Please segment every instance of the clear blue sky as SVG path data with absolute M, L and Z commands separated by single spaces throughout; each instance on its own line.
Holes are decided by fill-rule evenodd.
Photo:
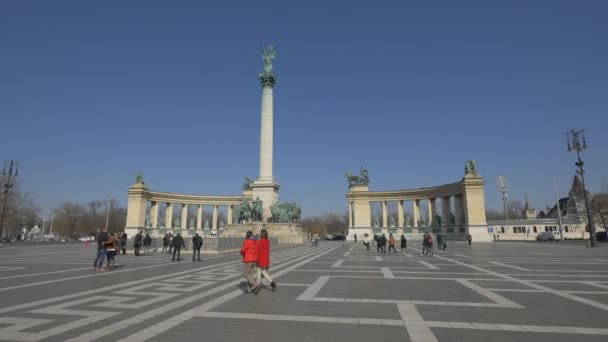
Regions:
M 510 177 L 511 198 L 523 200 L 526 193 L 537 209 L 554 200 L 551 176 L 559 177 L 562 196 L 569 188 L 574 171 L 575 154 L 566 152 L 565 130 L 585 127 L 590 148 L 585 154 L 590 191 L 600 191 L 608 180 L 608 2 L 604 1 L 319 1 L 214 1 L 0 1 L 0 159 L 19 159 L 22 188 L 34 192 L 45 211 L 65 200 L 84 202 L 111 194 L 126 204 L 126 192 L 139 169 L 152 190 L 216 195 L 240 193 L 243 176 L 257 177 L 261 89 L 256 74 L 261 71 L 260 45 L 277 43 L 275 102 L 275 176 L 282 185 L 281 199 L 300 201 L 306 215 L 346 211 L 344 172 L 368 167 L 373 190 L 417 188 L 458 181 L 462 176 L 466 159 L 476 159 L 486 182 L 486 203 L 489 208 L 501 208 L 494 178 L 499 175 Z

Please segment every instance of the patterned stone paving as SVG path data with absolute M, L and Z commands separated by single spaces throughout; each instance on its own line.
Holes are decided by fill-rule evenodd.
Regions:
M 608 247 L 588 249 L 580 242 L 475 244 L 471 246 L 456 242 L 450 244 L 447 251 L 435 251 L 435 256 L 421 256 L 417 243 L 403 252 L 388 254 L 365 251 L 364 245 L 338 242 L 323 242 L 317 247 L 303 246 L 273 247 L 271 272 L 279 285 L 275 293 L 265 289 L 258 296 L 243 292 L 239 256 L 235 253 L 205 256 L 202 262 L 191 262 L 186 254 L 183 262 L 171 262 L 168 254 L 155 253 L 145 257 L 121 256 L 117 259 L 118 268 L 112 272 L 92 273 L 92 261 L 95 251 L 93 246 L 68 245 L 13 247 L 0 249 L 0 341 L 168 341 L 200 339 L 207 341 L 265 340 L 278 341 L 365 341 L 376 338 L 404 341 L 539 341 L 607 340 L 608 334 L 605 318 L 608 312 Z

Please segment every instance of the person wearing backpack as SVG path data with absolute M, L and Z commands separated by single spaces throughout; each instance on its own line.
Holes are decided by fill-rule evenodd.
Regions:
M 253 238 L 253 234 L 250 230 L 246 232 L 246 237 L 243 243 L 240 253 L 242 256 L 243 265 L 242 272 L 243 270 L 243 275 L 246 279 L 252 293 L 257 295 L 259 293 L 261 286 L 258 282 L 255 277 L 256 271 L 256 265 L 258 260 L 257 249 L 258 249 L 255 241 Z

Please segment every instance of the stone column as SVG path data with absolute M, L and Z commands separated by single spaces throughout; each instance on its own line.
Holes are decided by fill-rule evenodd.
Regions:
M 188 204 L 182 204 L 181 213 L 181 224 L 180 228 L 182 229 L 186 229 L 188 228 L 187 223 L 188 225 L 187 218 Z
M 451 196 L 445 196 L 444 198 L 443 196 L 442 209 L 442 224 L 445 226 L 450 226 L 452 225 L 450 221 L 451 217 Z
M 278 199 L 279 186 L 275 181 L 273 175 L 273 88 L 276 82 L 276 77 L 269 69 L 265 69 L 265 71 L 259 75 L 262 87 L 261 125 L 260 142 L 260 171 L 259 176 L 255 182 L 251 185 L 252 193 L 252 200 L 260 199 L 263 203 L 263 222 L 271 217 L 270 207 L 276 203 Z
M 382 227 L 386 227 L 385 228 L 389 226 L 388 223 L 387 203 L 386 201 L 382 201 Z
M 233 222 L 233 205 L 229 205 L 228 207 L 227 220 L 227 224 L 232 224 Z
M 418 223 L 420 219 L 420 201 L 421 200 L 417 199 L 413 201 L 413 211 L 412 213 L 413 227 L 419 227 L 419 225 Z
M 457 226 L 461 224 L 461 214 L 460 210 L 461 206 L 460 201 L 460 195 L 455 195 L 454 198 L 454 207 L 455 225 Z
M 362 199 L 354 199 L 353 203 L 354 221 L 354 227 L 363 227 L 367 228 L 371 226 L 372 220 L 371 215 L 370 204 L 368 200 Z
M 405 226 L 404 213 L 404 201 L 400 200 L 399 202 L 398 200 L 398 221 L 397 223 L 398 227 L 403 227 Z
M 353 217 L 352 207 L 353 205 L 351 201 L 349 201 L 348 204 L 348 227 L 351 228 L 353 227 L 352 217 Z
M 201 229 L 203 228 L 202 225 L 203 207 L 202 203 L 201 205 L 200 203 L 197 208 L 197 213 L 196 228 L 200 230 Z
M 262 98 L 261 121 L 260 152 L 260 172 L 258 180 L 261 181 L 270 182 L 274 181 L 273 176 L 273 91 L 274 81 L 266 81 L 262 78 Z
M 128 194 L 128 204 L 126 226 L 125 228 L 130 236 L 134 235 L 133 233 L 141 229 L 145 226 L 145 220 L 146 216 L 148 189 L 144 186 L 143 182 L 133 184 L 129 189 Z
M 436 212 L 435 198 L 429 198 L 427 201 L 427 210 L 428 222 L 428 226 L 431 226 L 433 222 Z
M 173 226 L 172 218 L 173 216 L 173 207 L 172 203 L 168 203 L 165 205 L 167 205 L 165 213 L 165 226 L 167 229 L 171 229 Z
M 212 224 L 212 228 L 217 230 L 218 228 L 218 205 L 214 205 L 213 208 Z
M 473 241 L 491 241 L 490 235 L 487 231 L 487 225 L 485 213 L 484 182 L 482 178 L 476 173 L 467 173 L 463 179 L 462 184 L 464 215 L 468 232 L 473 236 Z
M 151 222 L 152 228 L 158 228 L 158 202 L 154 201 L 151 201 L 151 210 L 150 208 Z

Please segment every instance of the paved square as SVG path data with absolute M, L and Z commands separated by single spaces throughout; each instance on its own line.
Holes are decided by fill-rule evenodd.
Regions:
M 364 245 L 338 242 L 322 242 L 319 247 L 301 246 L 273 247 L 271 271 L 279 286 L 275 294 L 266 289 L 256 296 L 241 291 L 240 257 L 236 252 L 205 257 L 202 262 L 193 263 L 185 256 L 184 261 L 171 263 L 169 255 L 157 253 L 136 258 L 132 254 L 117 257 L 118 268 L 112 272 L 92 273 L 94 246 L 59 245 L 0 248 L 0 341 L 174 341 L 179 340 L 232 341 L 243 340 L 298 341 L 367 341 L 380 338 L 395 341 L 570 341 L 578 340 L 601 341 L 608 339 L 608 328 L 605 317 L 608 313 L 608 246 L 588 250 L 581 242 L 476 244 L 472 247 L 453 241 L 446 251 L 436 251 L 435 256 L 420 256 L 418 248 L 408 248 L 407 253 L 388 254 L 365 251 Z

